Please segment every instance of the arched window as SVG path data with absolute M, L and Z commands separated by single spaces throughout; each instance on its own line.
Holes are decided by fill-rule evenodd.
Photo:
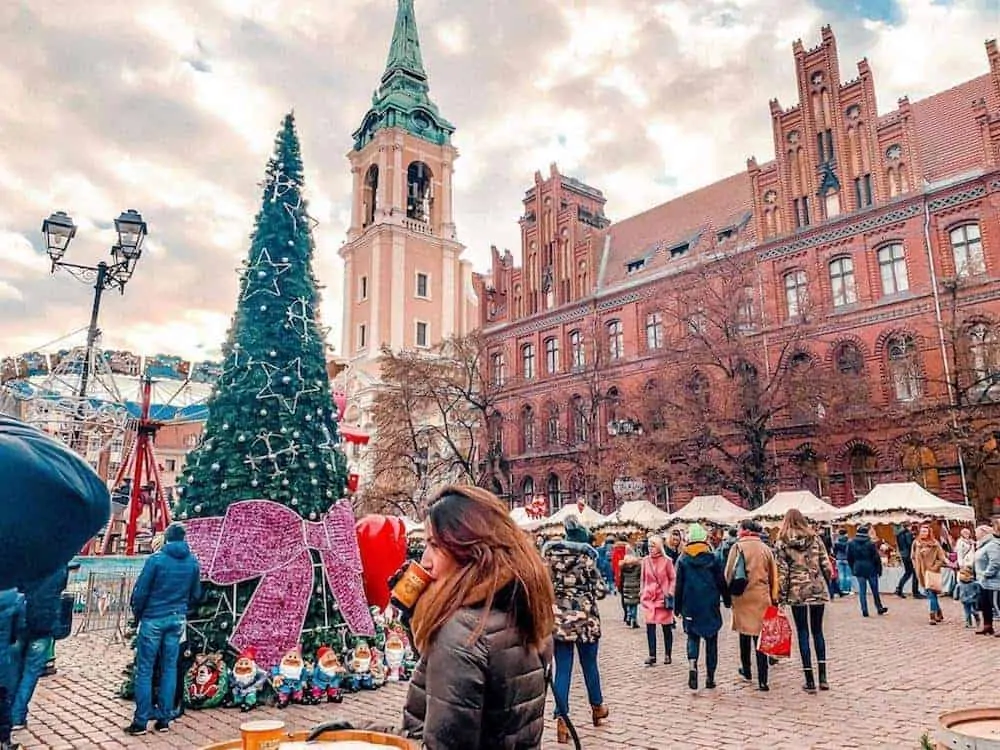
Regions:
M 645 326 L 646 332 L 646 341 L 647 349 L 652 351 L 661 348 L 664 342 L 662 313 L 656 311 L 647 313 Z
M 503 416 L 498 412 L 496 412 L 489 417 L 488 424 L 490 444 L 489 448 L 491 453 L 496 456 L 503 455 Z
M 877 255 L 883 294 L 887 296 L 908 290 L 908 276 L 903 245 L 897 242 L 883 246 L 878 250 Z
M 494 387 L 502 387 L 505 383 L 506 378 L 504 356 L 502 352 L 493 352 L 490 356 L 490 378 Z
M 840 307 L 854 304 L 857 300 L 857 296 L 853 265 L 851 257 L 841 257 L 830 262 L 829 269 L 832 297 L 834 307 Z
M 571 363 L 571 367 L 575 370 L 584 369 L 586 362 L 585 346 L 580 330 L 573 330 L 568 335 Z
M 857 377 L 863 374 L 864 360 L 861 350 L 854 342 L 843 342 L 837 347 L 833 358 L 836 371 L 842 375 Z
M 784 276 L 784 285 L 787 313 L 789 318 L 798 317 L 804 313 L 808 301 L 807 278 L 805 270 L 795 270 L 787 272 Z
M 522 480 L 521 487 L 521 491 L 522 505 L 527 505 L 531 503 L 534 498 L 535 491 L 533 477 L 527 476 Z
M 903 468 L 907 473 L 909 480 L 917 482 L 926 489 L 932 492 L 940 491 L 940 481 L 935 454 L 928 446 L 917 443 L 907 443 L 902 447 L 901 463 Z
M 546 439 L 549 445 L 557 445 L 560 441 L 560 413 L 558 407 L 553 403 L 548 406 L 546 417 Z
M 618 413 L 621 401 L 620 393 L 617 387 L 612 387 L 607 391 L 606 398 L 606 407 L 607 419 L 608 423 L 617 421 L 619 417 Z
M 895 398 L 901 402 L 912 402 L 920 396 L 920 384 L 917 349 L 913 337 L 909 335 L 897 335 L 887 339 L 886 348 L 888 362 L 889 376 Z
M 416 161 L 410 164 L 407 171 L 407 191 L 406 198 L 407 202 L 406 213 L 408 218 L 423 222 L 429 223 L 431 219 L 431 208 L 433 200 L 433 176 L 431 170 L 424 162 Z
M 532 380 L 535 376 L 535 354 L 533 344 L 528 344 L 522 345 L 521 350 L 522 375 L 525 380 Z
M 960 226 L 950 231 L 950 238 L 955 268 L 957 276 L 962 277 L 981 275 L 985 273 L 985 265 L 979 225 L 975 223 Z
M 701 409 L 705 409 L 709 406 L 710 392 L 710 384 L 708 378 L 701 371 L 696 371 L 692 375 L 688 382 L 687 387 L 689 396 L 694 404 Z
M 621 359 L 624 355 L 624 333 L 623 326 L 620 320 L 615 319 L 608 322 L 606 325 L 608 340 L 608 352 L 611 360 L 616 360 Z
M 809 445 L 804 445 L 797 449 L 792 457 L 792 462 L 797 468 L 801 474 L 803 487 L 819 497 L 829 497 L 829 471 L 827 461 L 818 455 L 813 447 Z
M 515 284 L 513 289 L 514 309 L 515 318 L 519 318 L 523 316 L 523 297 L 521 284 Z
M 876 485 L 876 475 L 877 459 L 873 451 L 863 444 L 858 444 L 852 447 L 848 455 L 848 466 L 851 488 L 855 498 L 859 498 L 867 494 Z
M 587 441 L 589 437 L 589 418 L 583 398 L 578 395 L 574 395 L 570 402 L 570 406 L 573 429 L 573 437 L 576 443 L 582 443 Z
M 536 433 L 535 418 L 533 408 L 529 405 L 525 405 L 521 411 L 521 427 L 522 449 L 524 452 L 532 450 L 535 446 L 536 440 Z
M 556 474 L 553 473 L 548 476 L 546 484 L 546 492 L 550 514 L 559 510 L 563 505 L 563 494 L 561 489 L 560 480 Z
M 369 168 L 366 174 L 364 184 L 363 211 L 363 227 L 366 227 L 374 223 L 378 205 L 379 174 L 379 170 L 378 166 L 373 164 Z
M 558 373 L 560 368 L 559 347 L 559 341 L 554 336 L 546 339 L 544 343 L 545 351 L 546 373 L 551 375 Z
M 994 328 L 983 323 L 977 323 L 968 329 L 968 365 L 971 389 L 975 392 L 992 397 L 996 393 L 1000 393 L 1000 389 L 993 386 L 1000 386 L 1000 341 Z M 995 392 L 990 393 L 991 389 Z
M 664 405 L 659 382 L 655 380 L 649 380 L 644 387 L 643 397 L 646 414 L 645 422 L 654 430 L 664 429 L 665 425 L 665 419 L 663 409 Z

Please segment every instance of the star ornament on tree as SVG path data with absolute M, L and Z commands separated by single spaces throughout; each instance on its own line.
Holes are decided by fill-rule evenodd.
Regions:
M 286 318 L 288 323 L 299 335 L 304 342 L 309 342 L 312 338 L 310 327 L 312 319 L 310 307 L 305 297 L 298 297 L 289 306 L 286 311 Z
M 261 293 L 277 297 L 281 297 L 281 291 L 278 284 L 278 277 L 290 270 L 291 262 L 273 262 L 267 248 L 262 248 L 255 262 L 247 267 L 244 287 L 240 299 L 245 301 Z M 267 279 L 273 288 L 268 288 L 266 284 Z
M 299 399 L 306 394 L 320 391 L 317 386 L 308 384 L 302 374 L 302 365 L 301 358 L 297 357 L 284 367 L 280 368 L 266 362 L 259 363 L 264 371 L 267 378 L 267 383 L 257 394 L 258 400 L 272 398 L 278 401 L 281 406 L 291 414 L 297 412 Z

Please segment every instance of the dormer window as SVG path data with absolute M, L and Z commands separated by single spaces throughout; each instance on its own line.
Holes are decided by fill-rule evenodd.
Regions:
M 729 227 L 717 233 L 717 242 L 722 243 L 734 237 L 736 233 L 736 229 L 733 227 Z
M 630 275 L 642 270 L 645 265 L 645 258 L 629 261 L 626 265 L 626 272 Z
M 682 243 L 672 247 L 670 250 L 670 257 L 673 258 L 681 257 L 687 253 L 689 249 L 689 243 Z

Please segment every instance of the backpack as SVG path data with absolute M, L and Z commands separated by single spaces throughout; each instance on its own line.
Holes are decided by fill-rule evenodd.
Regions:
M 730 592 L 732 596 L 740 596 L 744 594 L 748 586 L 749 580 L 748 581 L 746 562 L 741 548 L 736 544 L 735 548 L 737 552 L 737 556 L 732 579 L 729 585 Z

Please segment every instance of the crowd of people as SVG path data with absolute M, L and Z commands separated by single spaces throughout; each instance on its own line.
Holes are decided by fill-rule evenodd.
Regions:
M 739 675 L 762 691 L 769 691 L 769 670 L 776 660 L 760 649 L 759 638 L 770 608 L 779 607 L 789 614 L 802 670 L 802 688 L 809 693 L 830 690 L 824 622 L 828 601 L 857 593 L 861 616 L 869 617 L 869 590 L 877 616 L 888 614 L 879 586 L 890 549 L 867 525 L 852 530 L 814 527 L 797 509 L 791 509 L 773 538 L 758 522 L 749 519 L 730 529 L 709 531 L 699 523 L 673 528 L 666 536 L 652 535 L 631 543 L 628 537 L 610 535 L 600 545 L 573 516 L 565 522 L 565 539 L 537 542 L 552 574 L 556 595 L 555 665 L 557 739 L 562 744 L 571 740 L 566 716 L 574 650 L 579 656 L 594 725 L 600 725 L 609 715 L 601 688 L 598 654 L 601 626 L 597 601 L 612 593 L 620 597 L 623 621 L 632 630 L 645 626 L 648 649 L 646 667 L 672 663 L 674 634 L 678 622 L 686 636 L 687 679 L 691 690 L 715 688 L 719 662 L 718 635 L 724 625 L 721 608 L 732 608 L 731 627 L 738 635 Z M 953 544 L 946 530 L 938 537 L 929 523 L 897 526 L 895 536 L 904 573 L 894 593 L 905 599 L 904 587 L 911 581 L 913 596 L 928 601 L 929 621 L 934 626 L 944 620 L 942 598 L 948 596 L 961 603 L 966 627 L 978 626 L 977 634 L 993 635 L 993 621 L 1000 605 L 1000 539 L 993 527 L 963 528 Z M 704 683 L 699 666 L 704 651 Z

